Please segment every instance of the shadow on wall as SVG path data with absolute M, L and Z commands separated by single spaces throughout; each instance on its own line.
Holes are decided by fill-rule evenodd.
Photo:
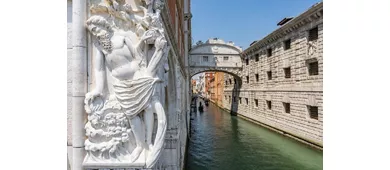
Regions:
M 242 80 L 239 76 L 232 74 L 231 74 L 234 78 L 236 81 L 234 85 L 234 87 L 232 91 L 231 99 L 230 104 L 231 102 L 230 114 L 236 116 L 237 116 L 238 108 L 239 99 L 241 87 L 242 85 Z

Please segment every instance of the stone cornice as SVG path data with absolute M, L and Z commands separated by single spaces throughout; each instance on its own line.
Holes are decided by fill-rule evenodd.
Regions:
M 241 53 L 241 50 L 235 46 L 230 45 L 226 44 L 218 43 L 206 43 L 198 45 L 192 47 L 190 52 L 197 48 L 199 48 L 205 46 L 219 45 L 229 47 L 231 47 L 237 50 L 238 53 Z
M 231 55 L 229 56 L 234 55 L 240 56 L 240 54 L 232 54 L 218 53 L 190 53 L 190 55 Z
M 284 25 L 272 32 L 262 39 L 258 41 L 251 46 L 246 49 L 242 52 L 243 56 L 248 56 L 262 48 L 274 42 L 280 38 L 281 38 L 289 33 L 290 33 L 304 25 L 308 23 L 321 17 L 322 17 L 323 13 L 323 2 L 320 2 L 312 7 L 308 10 L 301 14 L 297 17 L 288 22 Z
M 323 87 L 320 86 L 316 87 L 304 87 L 297 85 L 293 85 L 295 86 L 285 87 L 277 87 L 269 88 L 265 87 L 259 88 L 254 89 L 242 88 L 238 91 L 242 92 L 313 92 L 322 93 L 323 91 Z M 233 87 L 225 87 L 224 90 L 226 92 L 231 92 L 233 89 Z

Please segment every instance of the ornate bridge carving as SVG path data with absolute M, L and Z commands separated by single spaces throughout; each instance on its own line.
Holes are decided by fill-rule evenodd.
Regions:
M 234 76 L 240 76 L 242 67 L 242 61 L 240 55 L 242 51 L 241 47 L 234 46 L 234 43 L 230 41 L 231 42 L 226 43 L 222 40 L 217 38 L 212 38 L 214 39 L 210 39 L 204 43 L 198 41 L 197 45 L 192 48 L 190 52 L 189 62 L 190 70 L 190 75 L 193 76 L 199 73 L 206 72 L 224 72 L 230 74 Z

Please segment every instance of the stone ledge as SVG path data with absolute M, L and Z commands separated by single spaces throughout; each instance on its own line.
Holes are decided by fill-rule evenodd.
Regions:
M 263 92 L 261 91 L 270 92 L 323 92 L 323 88 L 321 87 L 306 87 L 299 86 L 295 87 L 286 87 L 268 88 L 262 88 L 252 89 L 248 89 L 242 88 L 238 90 L 241 92 L 249 92 L 256 91 Z M 226 92 L 230 92 L 233 90 L 231 89 L 226 89 L 225 87 L 224 91 Z

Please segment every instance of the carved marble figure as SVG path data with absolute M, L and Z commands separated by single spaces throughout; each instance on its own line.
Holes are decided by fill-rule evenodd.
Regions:
M 164 109 L 160 101 L 160 87 L 164 80 L 158 75 L 167 60 L 167 44 L 160 18 L 159 9 L 162 3 L 158 0 L 104 0 L 103 2 L 91 6 L 91 15 L 86 22 L 86 26 L 91 35 L 95 49 L 93 60 L 95 87 L 86 94 L 85 107 L 88 114 L 88 121 L 85 126 L 87 138 L 85 142 L 86 157 L 84 161 L 85 164 L 102 163 L 109 165 L 117 163 L 125 163 L 130 166 L 134 164 L 144 164 L 146 168 L 152 168 L 157 161 L 163 147 L 167 124 Z M 157 117 L 157 128 L 155 139 L 152 140 L 155 113 Z

